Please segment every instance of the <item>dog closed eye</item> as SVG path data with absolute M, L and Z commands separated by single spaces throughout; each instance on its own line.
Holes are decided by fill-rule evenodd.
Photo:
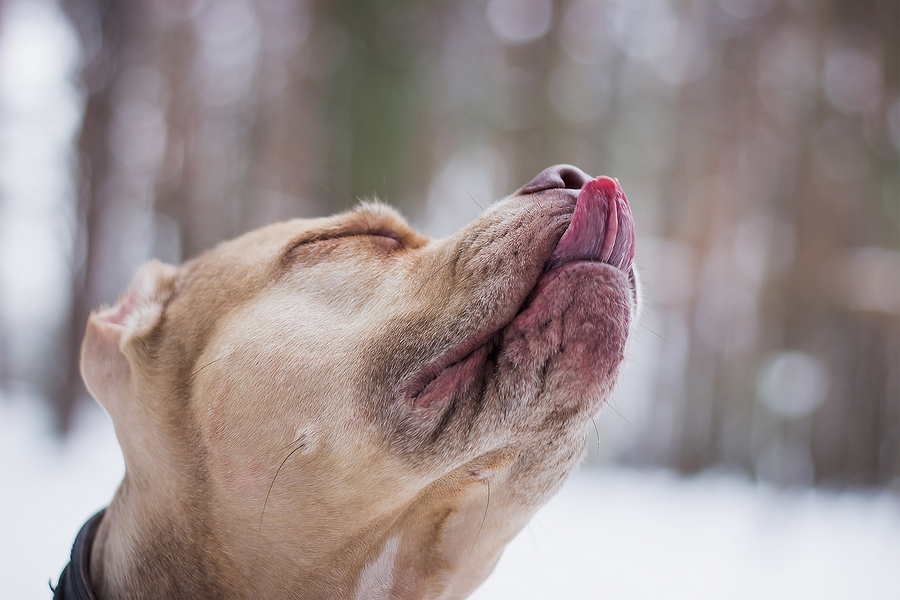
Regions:
M 348 239 L 354 240 L 358 240 L 362 238 L 372 238 L 371 241 L 375 241 L 383 244 L 390 244 L 398 248 L 402 246 L 402 237 L 394 233 L 388 231 L 380 232 L 360 232 L 352 230 L 339 230 L 335 231 L 330 231 L 314 232 L 310 234 L 305 234 L 291 242 L 284 252 L 285 257 L 289 256 L 303 246 L 307 246 Z
M 305 232 L 287 244 L 282 254 L 283 259 L 288 261 L 297 256 L 298 251 L 307 246 L 318 246 L 317 251 L 323 250 L 322 244 L 331 250 L 337 242 L 346 241 L 361 241 L 376 244 L 378 249 L 384 252 L 389 252 L 421 246 L 424 242 L 419 235 L 412 231 L 394 215 L 378 204 L 365 204 L 345 215 L 343 219 L 335 223 L 323 224 L 323 227 Z

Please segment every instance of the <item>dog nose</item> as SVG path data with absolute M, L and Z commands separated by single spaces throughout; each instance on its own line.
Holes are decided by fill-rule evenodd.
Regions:
M 576 167 L 570 165 L 562 164 L 550 167 L 544 170 L 540 173 L 530 182 L 519 191 L 521 195 L 534 193 L 546 190 L 559 188 L 579 190 L 592 178 Z

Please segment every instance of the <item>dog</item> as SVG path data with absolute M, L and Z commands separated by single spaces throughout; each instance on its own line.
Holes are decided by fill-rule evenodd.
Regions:
M 112 418 L 127 472 L 109 507 L 84 525 L 56 591 L 56 598 L 139 599 L 236 598 L 445 599 L 465 597 L 491 573 L 504 548 L 561 485 L 583 455 L 592 420 L 614 387 L 638 306 L 632 213 L 616 179 L 589 177 L 573 166 L 553 166 L 451 237 L 436 241 L 413 231 L 393 209 L 371 202 L 337 216 L 272 224 L 225 243 L 179 267 L 152 262 L 142 267 L 117 305 L 91 314 L 83 343 L 81 369 L 87 387 Z

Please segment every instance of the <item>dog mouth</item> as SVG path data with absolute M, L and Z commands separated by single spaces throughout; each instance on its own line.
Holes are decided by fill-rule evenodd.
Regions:
M 477 376 L 502 347 L 504 335 L 522 313 L 534 304 L 551 282 L 564 274 L 569 268 L 585 264 L 600 269 L 615 269 L 624 273 L 633 288 L 634 282 L 632 270 L 635 252 L 635 230 L 632 212 L 618 180 L 601 176 L 584 182 L 578 194 L 570 222 L 545 264 L 543 271 L 537 278 L 510 321 L 499 328 L 472 339 L 419 373 L 411 387 L 413 404 L 417 407 L 426 408 L 443 405 L 459 388 Z M 526 185 L 525 192 L 531 191 Z
M 586 182 L 579 193 L 571 223 L 560 240 L 547 263 L 546 270 L 551 270 L 565 264 L 577 261 L 599 262 L 611 265 L 626 273 L 631 271 L 635 250 L 635 234 L 633 216 L 624 193 L 617 180 L 602 176 Z

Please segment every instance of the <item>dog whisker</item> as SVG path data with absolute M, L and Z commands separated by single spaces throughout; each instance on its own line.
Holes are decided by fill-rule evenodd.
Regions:
M 356 195 L 353 191 L 349 186 L 345 185 L 346 191 L 349 197 L 355 201 L 355 204 L 352 203 L 345 200 L 344 199 L 345 203 L 349 205 L 351 209 L 359 205 L 362 201 L 361 196 Z M 377 196 L 373 196 L 372 198 L 377 200 Z
M 327 187 L 323 184 L 320 184 L 320 187 L 330 194 L 333 197 L 339 200 L 349 209 L 355 208 L 355 205 L 349 201 L 342 195 L 337 195 L 334 191 Z M 350 192 L 351 197 L 353 196 L 352 192 L 348 188 L 348 192 Z
M 201 371 L 221 359 L 221 357 L 209 362 L 196 370 L 170 392 L 154 409 L 154 411 L 158 410 L 165 402 L 170 397 L 177 391 L 182 388 L 191 381 L 191 379 Z
M 279 466 L 268 489 L 261 515 L 260 520 L 259 530 L 261 530 L 265 512 L 268 500 L 278 475 L 289 458 L 295 453 L 305 447 L 305 443 L 300 443 L 286 456 Z
M 490 486 L 490 482 L 488 478 L 481 479 L 483 480 L 487 487 L 487 499 L 483 516 L 471 548 L 470 549 L 467 559 L 467 565 L 476 545 L 483 527 L 484 526 L 490 505 L 491 493 Z
M 472 201 L 483 211 L 486 209 L 480 205 L 474 197 L 468 189 L 466 191 Z
M 609 407 L 630 426 L 633 427 L 635 426 L 610 402 L 606 402 L 605 405 Z M 599 437 L 599 432 L 598 435 Z
M 426 279 L 418 289 L 414 295 L 414 297 L 418 295 L 435 275 L 442 270 L 457 260 L 459 259 L 456 257 L 445 263 L 428 276 Z
M 546 526 L 541 522 L 539 518 L 534 517 L 531 522 L 542 529 L 547 539 L 549 539 L 559 552 L 563 555 L 566 560 L 571 561 L 572 557 L 571 556 L 564 546 L 561 545 Z
M 668 344 L 671 344 L 671 342 L 654 331 L 642 323 L 639 323 L 639 325 L 660 339 Z
M 539 571 L 541 567 L 540 551 L 534 532 L 531 522 L 529 522 L 525 529 L 527 530 L 531 539 L 534 551 L 534 554 L 538 563 Z

